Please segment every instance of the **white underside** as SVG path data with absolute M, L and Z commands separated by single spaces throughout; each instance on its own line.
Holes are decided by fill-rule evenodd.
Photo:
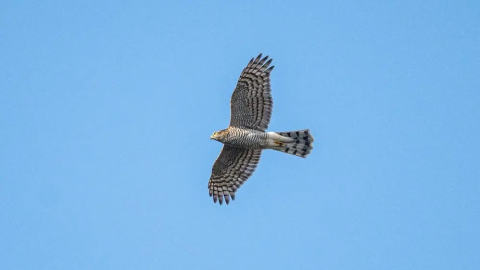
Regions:
M 278 141 L 286 143 L 292 142 L 295 140 L 293 139 L 288 137 L 282 136 L 274 132 L 267 132 L 268 136 L 268 146 L 271 147 L 275 147 L 279 145 L 275 143 L 275 141 L 279 142 Z

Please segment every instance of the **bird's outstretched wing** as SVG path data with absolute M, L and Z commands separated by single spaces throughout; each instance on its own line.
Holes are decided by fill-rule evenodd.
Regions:
M 269 67 L 273 59 L 268 60 L 268 56 L 262 58 L 262 53 L 254 59 L 252 58 L 245 69 L 241 73 L 239 80 L 231 98 L 231 115 L 230 126 L 253 129 L 261 131 L 265 131 L 268 127 L 270 120 L 273 103 L 271 95 L 270 82 L 270 74 L 274 66 Z
M 261 153 L 262 149 L 247 149 L 237 148 L 225 145 L 215 162 L 212 169 L 212 173 L 208 184 L 209 194 L 213 199 L 216 204 L 218 200 L 221 205 L 224 198 L 228 205 L 231 196 L 233 201 L 235 198 L 235 193 L 240 186 L 249 178 L 257 166 Z

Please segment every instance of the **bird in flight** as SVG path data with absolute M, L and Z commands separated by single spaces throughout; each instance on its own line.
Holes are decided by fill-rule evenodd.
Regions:
M 274 67 L 270 65 L 272 61 L 268 56 L 263 58 L 261 53 L 256 58 L 252 58 L 241 74 L 230 101 L 231 112 L 230 123 L 228 128 L 213 133 L 210 138 L 225 144 L 222 149 L 212 168 L 212 173 L 208 184 L 209 194 L 213 198 L 214 204 L 218 201 L 221 205 L 224 199 L 227 205 L 230 199 L 234 200 L 236 191 L 252 174 L 258 164 L 262 150 L 267 149 L 272 149 L 305 158 L 312 151 L 314 139 L 308 129 L 284 132 L 265 132 L 269 124 L 273 105 L 270 86 L 270 74 Z

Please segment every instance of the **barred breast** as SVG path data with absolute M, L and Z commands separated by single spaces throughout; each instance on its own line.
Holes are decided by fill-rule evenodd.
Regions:
M 262 149 L 266 148 L 267 144 L 267 133 L 259 131 L 250 129 L 244 129 L 233 127 L 228 127 L 229 133 L 224 143 L 234 147 L 250 149 Z

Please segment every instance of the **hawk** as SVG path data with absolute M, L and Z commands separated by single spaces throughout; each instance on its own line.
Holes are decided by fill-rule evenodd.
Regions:
M 263 58 L 261 53 L 256 58 L 252 58 L 241 74 L 230 101 L 231 113 L 229 128 L 212 133 L 211 138 L 224 144 L 222 149 L 212 168 L 212 173 L 208 185 L 209 193 L 215 204 L 218 200 L 221 205 L 224 199 L 227 205 L 230 199 L 234 200 L 237 189 L 251 176 L 258 164 L 263 149 L 272 149 L 305 158 L 313 148 L 314 139 L 308 129 L 285 132 L 266 132 L 270 121 L 273 102 L 272 101 L 270 85 L 270 74 L 275 66 L 270 66 L 272 59 L 267 56 Z

